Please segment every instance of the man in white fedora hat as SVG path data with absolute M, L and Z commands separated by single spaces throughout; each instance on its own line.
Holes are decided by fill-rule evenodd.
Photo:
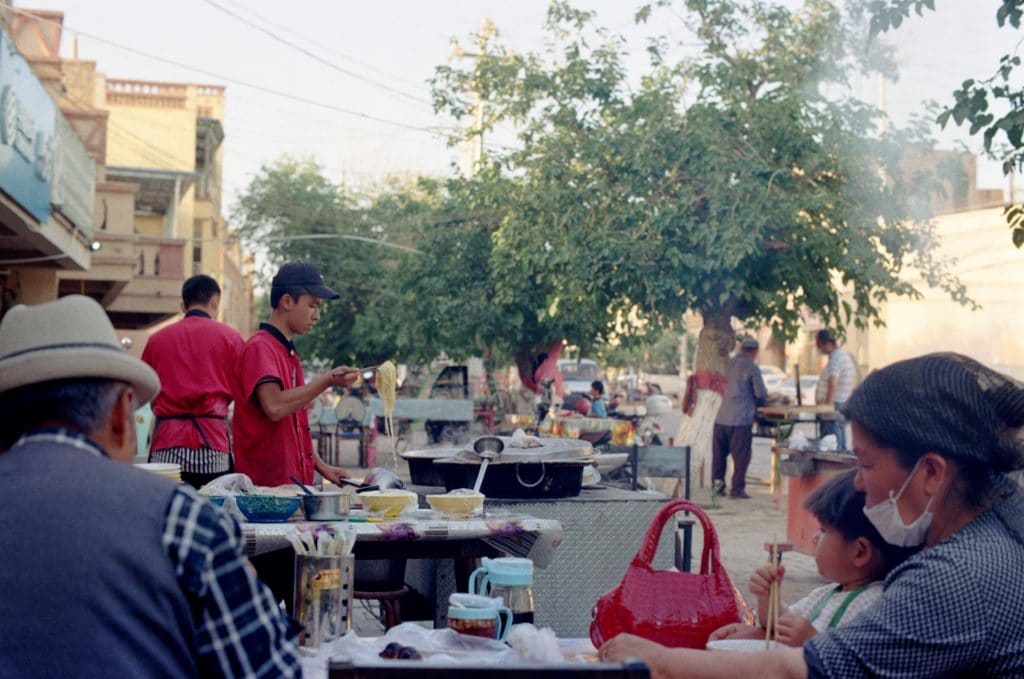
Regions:
M 135 453 L 134 409 L 154 399 L 160 383 L 152 368 L 123 351 L 105 311 L 91 297 L 69 296 L 43 305 L 13 307 L 0 322 L 0 494 L 1 593 L 0 674 L 7 676 L 299 676 L 293 625 L 279 610 L 266 586 L 246 566 L 238 523 L 188 487 L 131 466 Z

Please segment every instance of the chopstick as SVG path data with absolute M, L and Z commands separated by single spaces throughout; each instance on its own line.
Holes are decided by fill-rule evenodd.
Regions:
M 771 642 L 773 635 L 777 636 L 778 598 L 779 594 L 778 591 L 779 587 L 777 578 L 773 578 L 770 587 L 769 593 L 768 616 L 766 623 L 765 650 L 771 649 Z M 778 554 L 777 539 L 773 535 L 770 557 L 770 563 L 777 568 L 778 564 Z

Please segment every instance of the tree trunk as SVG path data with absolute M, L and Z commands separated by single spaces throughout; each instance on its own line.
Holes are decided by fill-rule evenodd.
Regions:
M 707 313 L 702 315 L 704 324 L 699 334 L 698 347 L 695 363 L 695 372 L 709 371 L 723 376 L 727 373 L 730 357 L 735 345 L 735 334 L 731 325 L 731 316 L 726 313 L 711 314 Z
M 687 389 L 688 393 L 684 413 L 677 438 L 681 445 L 689 445 L 693 454 L 691 460 L 706 460 L 705 468 L 710 469 L 714 420 L 721 404 L 731 352 L 735 344 L 735 335 L 731 325 L 731 317 L 726 311 L 716 314 L 703 313 L 704 325 L 700 331 L 694 373 L 688 381 Z M 701 478 L 700 485 L 705 481 Z

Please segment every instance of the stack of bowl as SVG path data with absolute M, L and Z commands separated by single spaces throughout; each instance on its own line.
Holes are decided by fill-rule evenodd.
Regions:
M 181 465 L 172 463 L 136 463 L 134 466 L 139 469 L 143 469 L 156 474 L 180 483 L 181 481 Z

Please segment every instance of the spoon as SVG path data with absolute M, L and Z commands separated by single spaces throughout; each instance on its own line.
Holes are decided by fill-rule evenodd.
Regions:
M 313 496 L 317 495 L 294 476 L 292 475 L 289 477 L 291 481 L 297 485 L 309 496 Z

